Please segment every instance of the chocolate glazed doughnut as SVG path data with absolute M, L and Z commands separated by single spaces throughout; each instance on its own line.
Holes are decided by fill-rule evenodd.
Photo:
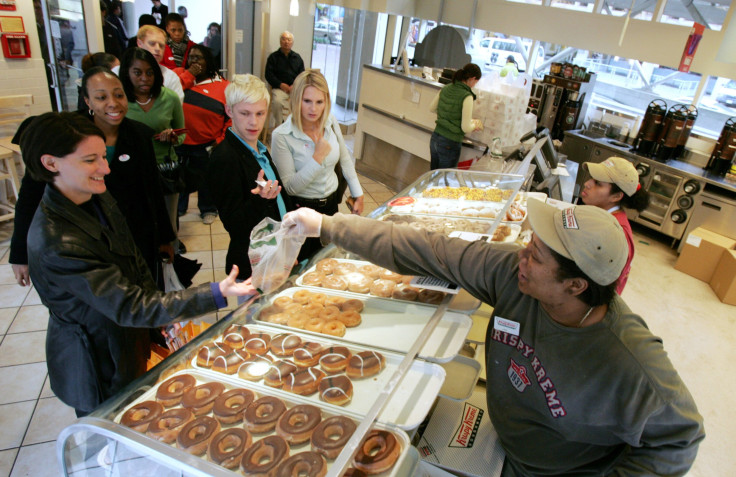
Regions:
M 340 453 L 345 445 L 351 437 L 357 426 L 353 420 L 344 416 L 333 416 L 322 421 L 314 430 L 311 437 L 311 442 L 312 450 L 323 455 L 329 459 L 335 459 Z
M 263 438 L 248 448 L 242 458 L 241 463 L 241 470 L 247 475 L 253 477 L 270 477 L 274 469 L 282 462 L 284 458 L 289 452 L 288 445 L 283 438 L 274 435 Z
M 219 382 L 209 382 L 191 389 L 182 396 L 181 406 L 192 410 L 195 416 L 200 416 L 210 412 L 217 397 L 221 395 L 225 388 L 223 384 Z
M 208 455 L 209 459 L 218 464 L 229 469 L 237 467 L 246 449 L 251 445 L 252 439 L 251 435 L 245 430 L 241 428 L 231 428 L 218 432 L 212 439 L 208 448 Z
M 162 383 L 157 390 L 156 394 L 156 398 L 160 403 L 166 407 L 171 407 L 179 403 L 184 393 L 196 385 L 196 381 L 194 377 L 188 374 L 182 374 L 171 378 Z
M 270 396 L 264 396 L 249 405 L 245 412 L 245 428 L 251 432 L 257 434 L 272 431 L 275 427 L 277 422 L 280 417 L 286 410 L 285 404 L 280 399 Z
M 321 412 L 319 408 L 312 405 L 305 404 L 295 406 L 281 416 L 276 427 L 276 434 L 282 437 L 291 445 L 295 445 L 300 444 L 309 440 L 314 429 L 321 422 Z
M 178 446 L 193 455 L 200 455 L 204 453 L 213 437 L 220 429 L 220 425 L 218 421 L 211 417 L 207 416 L 202 416 L 184 425 L 177 438 L 177 442 Z
M 220 395 L 215 401 L 213 407 L 213 413 L 216 419 L 222 424 L 231 424 L 243 421 L 245 411 L 250 404 L 255 400 L 255 393 L 249 389 L 237 388 L 226 392 Z
M 274 475 L 276 477 L 290 477 L 295 476 L 322 477 L 326 475 L 327 469 L 327 465 L 324 457 L 314 452 L 307 451 L 293 455 L 280 464 Z
M 377 474 L 389 470 L 395 463 L 399 456 L 401 449 L 399 444 L 394 435 L 390 432 L 378 430 L 374 429 L 368 434 L 355 457 L 355 467 L 359 470 L 361 470 L 368 474 Z
M 165 443 L 171 443 L 175 441 L 182 427 L 194 418 L 193 414 L 189 409 L 182 408 L 171 409 L 166 411 L 150 424 L 147 431 L 147 435 Z
M 125 412 L 121 419 L 121 424 L 122 424 L 139 432 L 145 432 L 149 426 L 149 424 L 160 416 L 163 411 L 163 405 L 155 401 L 144 401 L 132 407 Z

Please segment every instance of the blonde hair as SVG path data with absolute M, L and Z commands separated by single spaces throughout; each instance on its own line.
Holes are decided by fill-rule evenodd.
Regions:
M 166 35 L 165 31 L 160 28 L 156 26 L 150 25 L 144 25 L 139 28 L 136 36 L 138 40 L 142 41 L 150 34 L 159 34 L 164 36 L 164 39 L 166 39 Z
M 298 75 L 293 82 L 290 97 L 290 106 L 292 114 L 292 123 L 303 133 L 301 107 L 303 94 L 307 87 L 311 86 L 322 92 L 325 96 L 325 108 L 319 120 L 320 129 L 323 129 L 330 115 L 331 107 L 331 102 L 329 88 L 325 78 L 317 69 L 307 69 Z
M 226 87 L 225 92 L 226 104 L 231 108 L 240 103 L 244 102 L 251 104 L 258 102 L 265 99 L 267 107 L 270 102 L 270 98 L 268 90 L 264 82 L 257 77 L 251 74 L 237 74 L 231 79 L 230 84 Z

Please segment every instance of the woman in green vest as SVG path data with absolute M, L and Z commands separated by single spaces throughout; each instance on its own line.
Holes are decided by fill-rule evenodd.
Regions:
M 481 77 L 481 71 L 478 65 L 469 63 L 455 73 L 453 77 L 453 82 L 442 88 L 430 106 L 430 111 L 437 113 L 436 127 L 430 140 L 431 170 L 446 168 L 456 168 L 460 157 L 461 143 L 465 135 L 473 131 L 483 129 L 482 121 L 472 119 L 473 102 L 475 95 L 471 89 L 477 84 Z

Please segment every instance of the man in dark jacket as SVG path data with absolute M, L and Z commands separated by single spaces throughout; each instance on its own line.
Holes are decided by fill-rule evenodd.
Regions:
M 296 77 L 305 70 L 304 63 L 300 55 L 292 50 L 294 39 L 293 34 L 285 30 L 280 37 L 280 48 L 268 56 L 265 72 L 266 81 L 272 86 L 272 112 L 274 120 L 274 127 L 279 126 L 286 118 L 290 114 L 289 99 L 292 85 Z

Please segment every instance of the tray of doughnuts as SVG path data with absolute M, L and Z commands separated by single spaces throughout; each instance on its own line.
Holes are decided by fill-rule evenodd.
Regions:
M 327 337 L 310 335 L 303 332 L 280 330 L 269 326 L 254 324 L 232 324 L 217 339 L 200 346 L 190 365 L 201 372 L 217 376 L 223 375 L 241 382 L 248 382 L 251 387 L 275 395 L 285 397 L 297 395 L 308 402 L 327 408 L 335 412 L 358 417 L 367 413 L 374 403 L 376 395 L 389 381 L 403 359 L 402 355 L 355 344 L 340 342 Z M 407 430 L 416 428 L 427 414 L 445 379 L 444 369 L 437 364 L 415 359 L 406 374 L 377 419 Z
M 256 321 L 281 328 L 315 335 L 332 334 L 329 338 L 402 353 L 408 351 L 435 311 L 436 307 L 414 302 L 382 298 L 322 288 L 295 287 L 281 291 L 272 298 L 270 304 L 260 309 L 255 316 Z M 447 310 L 419 354 L 422 358 L 437 362 L 448 362 L 459 352 L 472 325 L 472 319 L 466 314 Z M 327 327 L 332 320 L 344 325 L 337 330 Z M 360 263 L 355 261 L 339 260 L 346 263 Z
M 503 208 L 504 204 L 497 202 L 487 202 L 459 199 L 447 199 L 402 197 L 389 201 L 386 205 L 388 210 L 393 213 L 426 215 L 435 216 L 447 216 L 463 218 L 474 218 L 491 220 L 496 218 Z M 511 204 L 502 221 L 521 223 L 526 219 L 526 208 L 516 201 Z
M 390 222 L 397 224 L 404 224 L 416 229 L 430 231 L 440 233 L 446 236 L 455 236 L 459 233 L 479 234 L 480 235 L 487 234 L 492 225 L 492 221 L 488 220 L 465 219 L 435 216 L 418 216 L 407 214 L 389 213 L 379 217 L 378 220 Z M 521 225 L 513 223 L 501 223 L 496 229 L 489 241 L 496 242 L 511 242 L 515 241 L 521 230 Z
M 120 411 L 113 421 L 143 434 L 148 438 L 167 444 L 183 453 L 181 461 L 188 455 L 198 456 L 240 475 L 306 475 L 325 476 L 360 422 L 360 417 L 336 413 L 318 403 L 309 402 L 297 395 L 280 396 L 225 375 L 212 376 L 197 370 L 184 370 L 169 376 L 158 383 Z M 385 477 L 407 475 L 404 461 L 410 445 L 408 435 L 399 428 L 375 423 L 350 466 L 367 474 Z M 292 474 L 295 468 L 301 468 L 304 473 Z

